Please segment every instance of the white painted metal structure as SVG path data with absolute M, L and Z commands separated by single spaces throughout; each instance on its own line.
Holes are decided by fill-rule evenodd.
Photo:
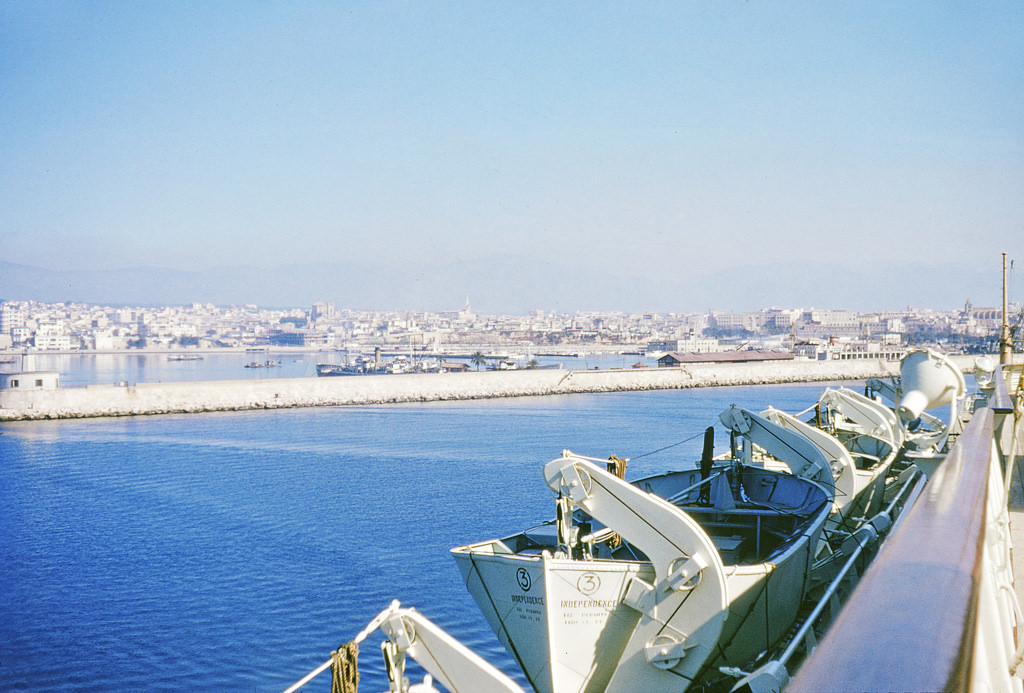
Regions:
M 908 352 L 901 362 L 900 376 L 891 380 L 868 379 L 866 389 L 871 398 L 884 397 L 892 403 L 905 439 L 905 449 L 908 455 L 932 458 L 945 447 L 949 437 L 960 432 L 959 408 L 966 395 L 966 383 L 960 369 L 945 355 L 930 349 L 916 349 Z M 949 415 L 946 422 L 925 410 L 949 405 Z M 976 372 L 984 374 L 983 358 L 976 361 Z M 988 367 L 989 383 L 992 367 Z M 983 376 L 979 386 L 986 381 Z
M 822 394 L 815 408 L 815 417 L 818 425 L 811 425 L 790 414 L 771 408 L 762 412 L 762 416 L 780 426 L 800 434 L 819 447 L 828 460 L 836 490 L 834 524 L 848 524 L 851 518 L 870 517 L 879 511 L 885 491 L 886 476 L 900 449 L 903 440 L 902 431 L 893 412 L 881 404 L 845 388 L 833 389 L 829 388 Z
M 354 638 L 353 642 L 359 643 L 379 628 L 388 637 L 382 644 L 389 681 L 389 693 L 441 693 L 433 684 L 435 678 L 451 693 L 525 693 L 521 687 L 504 674 L 463 645 L 438 626 L 412 608 L 402 608 L 397 600 L 368 623 L 367 627 Z M 420 684 L 411 684 L 405 674 L 406 656 L 414 658 L 428 673 Z M 283 692 L 294 693 L 330 667 L 332 660 L 328 660 Z
M 1024 364 L 1004 364 L 992 380 L 980 379 L 981 392 L 971 411 L 962 413 L 970 420 L 948 453 L 937 452 L 938 464 L 925 490 L 879 555 L 828 634 L 788 686 L 786 691 L 855 690 L 932 690 L 1023 691 L 1024 622 L 1018 600 L 1012 558 L 1008 504 L 1014 472 L 1021 467 L 1024 442 Z M 835 667 L 836 658 L 859 663 L 856 667 Z
M 929 349 L 909 351 L 901 362 L 900 377 L 902 392 L 896 411 L 902 421 L 909 422 L 916 420 L 924 410 L 952 404 L 954 415 L 956 404 L 966 393 L 966 385 L 964 377 L 959 368 L 943 354 Z
M 721 671 L 742 678 L 743 691 L 894 690 L 979 690 L 1024 692 L 1019 672 L 1024 666 L 1024 619 L 1014 590 L 1006 494 L 1024 440 L 1024 365 L 1004 366 L 995 379 L 978 378 L 982 393 L 968 401 L 962 377 L 944 356 L 926 350 L 908 354 L 900 380 L 890 387 L 900 416 L 849 390 L 826 390 L 819 404 L 827 426 L 815 427 L 772 408 L 760 415 L 733 407 L 719 417 L 734 434 L 732 460 L 711 470 L 682 470 L 628 483 L 590 460 L 568 452 L 544 466 L 545 483 L 557 494 L 557 520 L 510 537 L 452 549 L 469 591 L 532 684 L 541 693 L 633 692 L 676 693 Z M 807 596 L 818 539 L 832 508 L 867 512 L 881 502 L 885 471 L 904 439 L 914 452 L 942 460 L 924 493 L 916 482 L 898 491 L 911 508 L 830 632 L 790 682 L 786 666 L 798 648 L 813 649 L 812 626 L 837 589 L 841 576 L 831 583 L 800 630 L 784 640 Z M 417 613 L 394 602 L 356 640 L 378 626 L 388 637 L 384 644 L 392 693 L 432 693 L 434 677 L 450 691 L 521 692 L 517 685 Z M 859 527 L 837 554 L 850 568 L 864 549 L 892 525 L 895 501 Z M 922 439 L 908 424 L 926 417 L 925 408 L 950 405 L 951 425 Z M 406 654 L 417 659 L 432 675 L 412 686 L 403 674 Z M 971 421 L 949 453 L 939 445 L 967 418 Z M 756 658 L 761 666 L 748 676 L 737 667 Z M 786 466 L 788 473 L 758 465 L 769 458 Z M 294 691 L 330 664 L 326 664 L 288 690 Z M 1012 405 L 1005 386 L 1017 389 Z
M 737 410 L 732 414 L 754 425 L 746 432 L 769 430 L 790 442 L 779 454 L 799 468 L 826 479 L 826 484 L 785 472 L 738 464 L 721 467 L 705 478 L 694 468 L 628 483 L 589 460 L 568 452 L 544 466 L 545 481 L 558 495 L 558 520 L 507 538 L 458 547 L 452 550 L 468 588 L 500 639 L 520 665 L 534 689 L 542 693 L 581 693 L 586 690 L 676 692 L 718 673 L 718 667 L 743 663 L 779 640 L 793 624 L 803 599 L 818 538 L 832 505 L 831 472 L 818 448 L 801 436 L 749 412 Z M 703 485 L 711 486 L 706 505 L 698 499 Z

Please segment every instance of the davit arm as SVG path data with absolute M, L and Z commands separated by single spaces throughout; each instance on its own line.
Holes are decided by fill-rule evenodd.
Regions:
M 859 427 L 866 433 L 881 438 L 896 450 L 903 443 L 903 433 L 898 419 L 892 410 L 878 402 L 846 388 L 830 389 L 826 390 L 820 398 L 822 403 Z
M 720 419 L 726 427 L 762 449 L 789 467 L 794 475 L 833 486 L 833 471 L 829 460 L 821 449 L 804 436 L 758 415 L 734 405 L 720 414 Z
M 369 623 L 351 642 L 358 644 L 379 628 L 388 638 L 381 643 L 389 684 L 389 693 L 441 693 L 432 683 L 435 678 L 452 693 L 526 693 L 515 682 L 459 642 L 434 623 L 411 608 L 402 608 L 397 599 Z M 411 685 L 405 675 L 406 655 L 414 659 L 429 672 L 422 683 Z M 283 692 L 294 693 L 331 666 L 333 660 L 329 660 Z
M 841 509 L 851 502 L 857 491 L 857 485 L 854 462 L 849 452 L 838 439 L 828 433 L 803 422 L 791 415 L 772 408 L 761 413 L 762 418 L 774 424 L 796 433 L 810 440 L 827 458 L 832 476 L 831 483 L 835 490 L 835 508 Z
M 624 604 L 640 613 L 639 621 L 622 649 L 622 656 L 608 685 L 606 692 L 677 690 L 681 676 L 694 676 L 718 640 L 727 610 L 727 596 L 724 565 L 711 539 L 690 516 L 659 496 L 645 492 L 601 468 L 566 451 L 563 456 L 545 465 L 544 476 L 549 487 L 644 552 L 652 564 L 655 574 L 653 585 L 637 577 L 630 579 L 623 596 Z
M 390 607 L 380 626 L 388 638 L 382 645 L 385 654 L 391 690 L 399 693 L 436 690 L 427 682 L 410 688 L 404 676 L 405 655 L 411 656 L 452 693 L 524 693 L 523 689 L 505 675 L 414 609 L 399 608 L 397 600 Z

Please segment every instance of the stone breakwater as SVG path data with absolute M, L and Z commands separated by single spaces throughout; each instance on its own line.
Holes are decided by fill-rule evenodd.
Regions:
M 856 380 L 893 375 L 898 371 L 898 363 L 875 360 L 847 361 L 793 361 L 723 364 L 689 364 L 679 368 L 661 368 L 581 371 L 549 370 L 494 371 L 453 374 L 427 374 L 158 383 L 142 383 L 131 386 L 94 386 L 48 390 L 0 390 L 0 420 L 21 420 L 121 416 L 323 406 L 358 405 L 599 392 L 626 391 L 802 382 Z

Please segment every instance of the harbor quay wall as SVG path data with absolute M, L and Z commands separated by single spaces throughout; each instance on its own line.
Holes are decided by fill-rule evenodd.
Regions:
M 592 370 L 564 370 L 546 369 L 453 373 L 186 382 L 146 383 L 125 386 L 103 385 L 45 390 L 0 390 L 0 420 L 26 420 L 141 415 L 324 406 L 357 405 L 623 391 L 632 391 L 801 382 L 859 380 L 896 374 L 899 364 L 880 360 L 840 361 L 786 361 L 720 364 L 689 364 L 676 368 Z

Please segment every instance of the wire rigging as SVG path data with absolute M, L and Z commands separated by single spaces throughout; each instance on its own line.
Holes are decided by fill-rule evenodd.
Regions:
M 704 431 L 701 431 L 693 436 L 675 443 L 663 447 L 655 450 L 632 457 L 630 461 L 638 459 L 658 453 L 692 441 L 704 435 Z

